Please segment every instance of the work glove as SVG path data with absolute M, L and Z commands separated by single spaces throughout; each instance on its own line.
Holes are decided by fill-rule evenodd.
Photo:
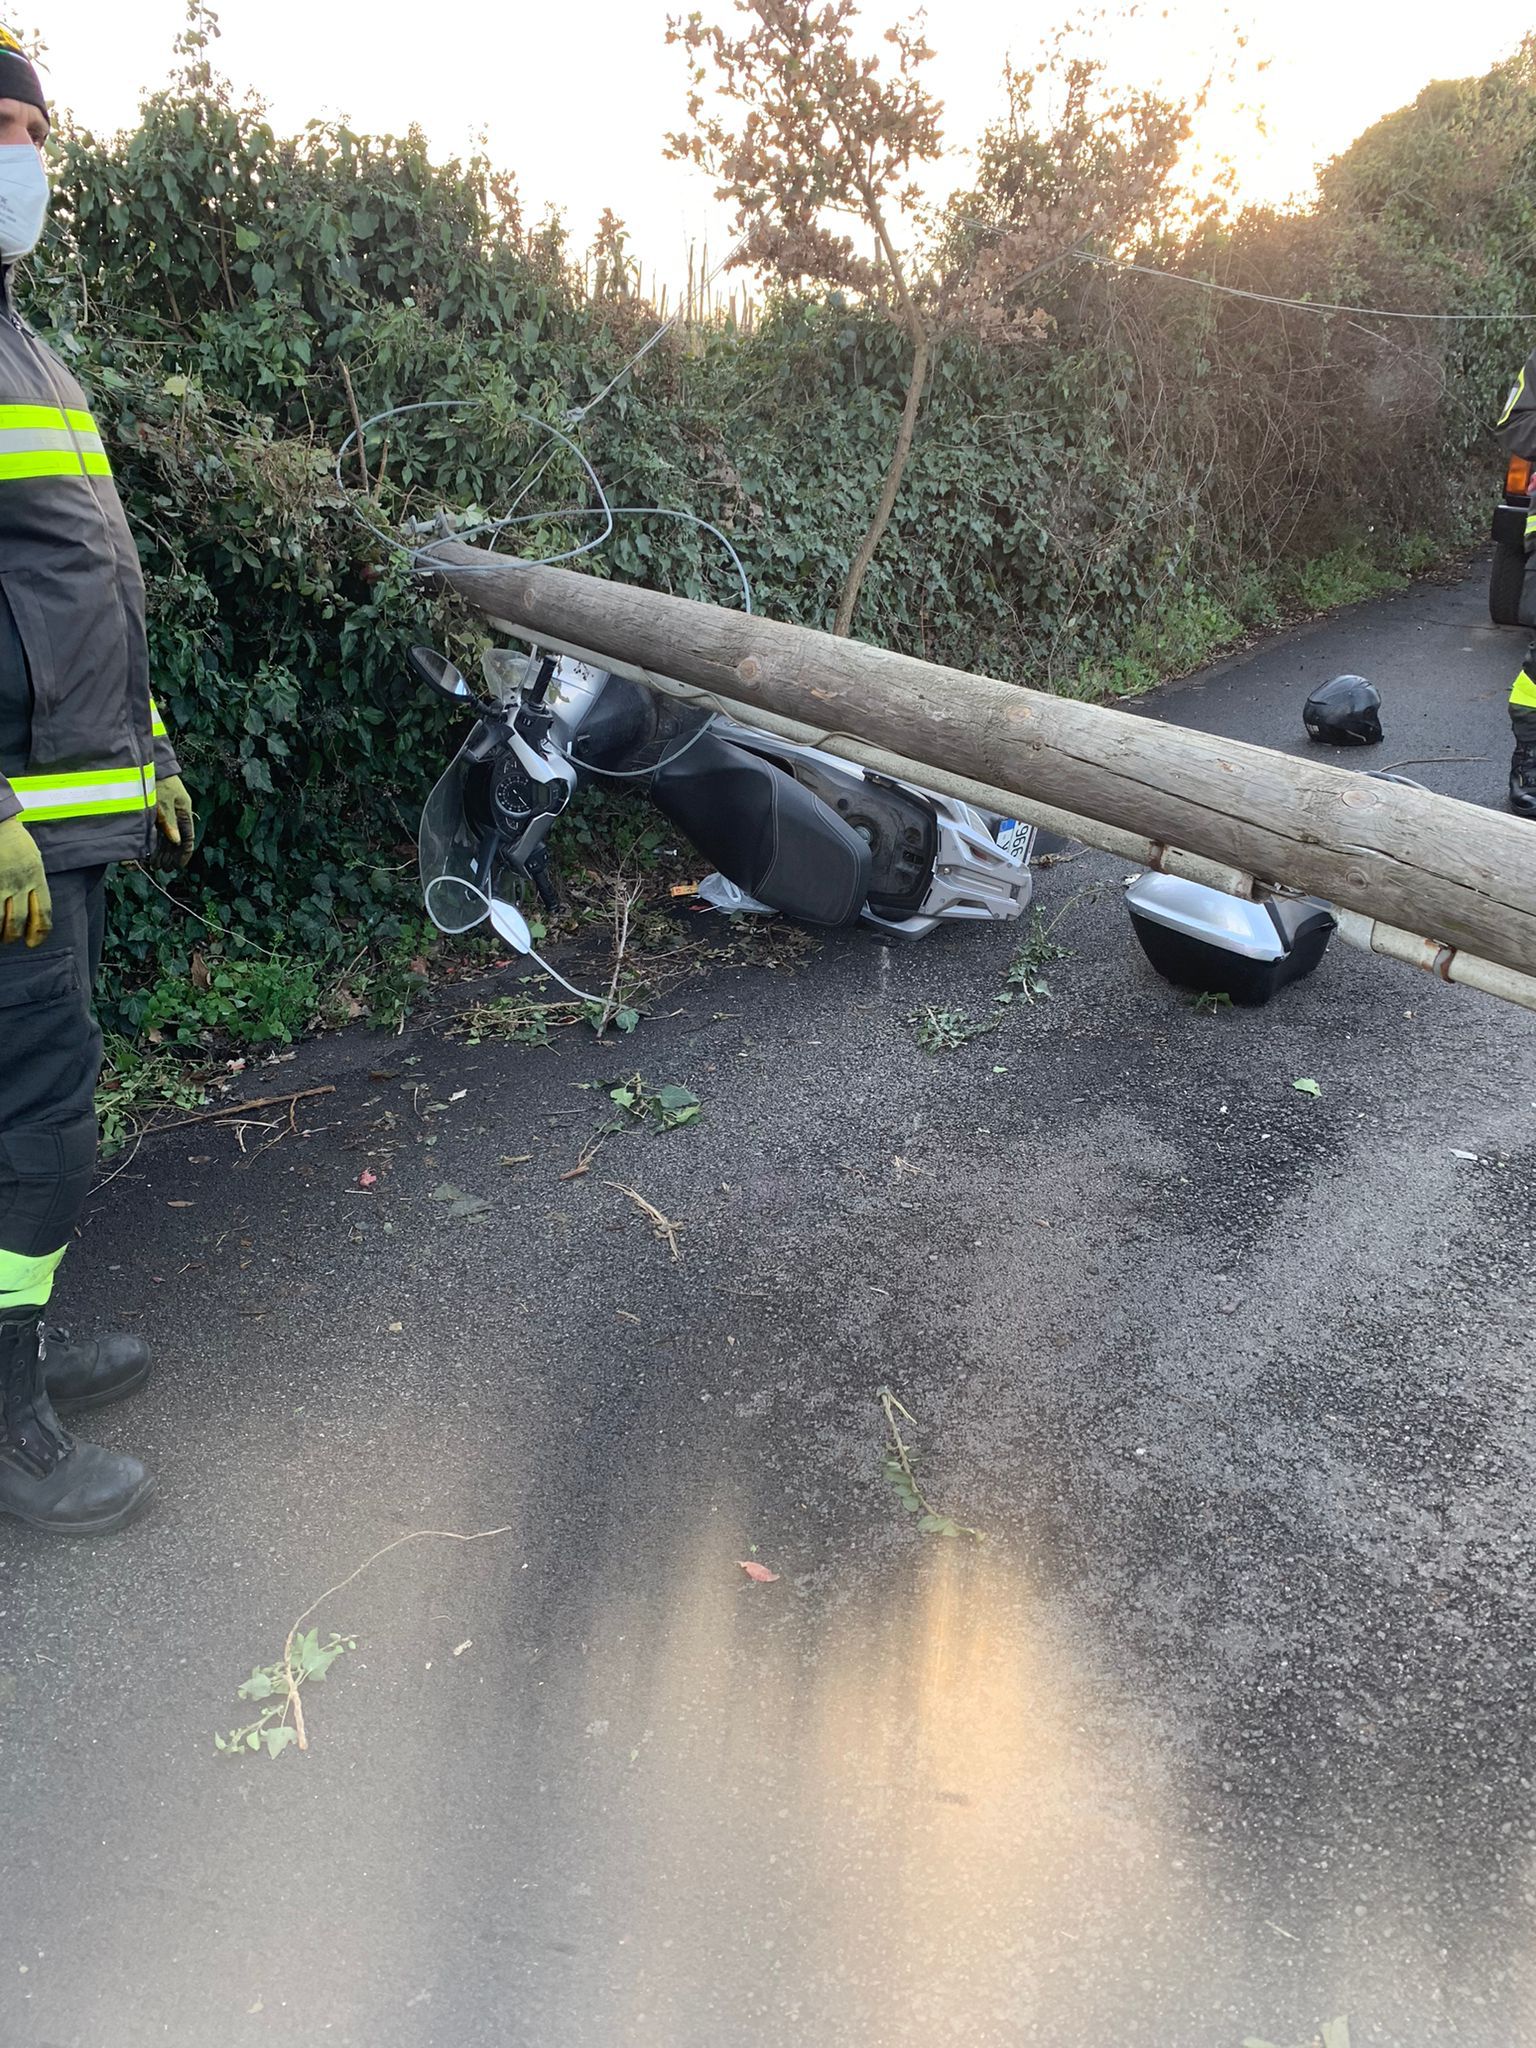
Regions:
M 51 894 L 39 848 L 20 813 L 0 821 L 0 945 L 23 939 L 28 947 L 38 947 L 53 928 Z
M 196 827 L 190 794 L 179 775 L 168 775 L 156 779 L 155 824 L 164 844 L 157 851 L 156 866 L 185 869 L 194 853 Z

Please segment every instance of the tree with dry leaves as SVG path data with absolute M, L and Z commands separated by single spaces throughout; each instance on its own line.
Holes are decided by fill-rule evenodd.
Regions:
M 1032 62 L 1003 64 L 1004 106 L 974 151 L 975 175 L 969 188 L 954 193 L 944 211 L 937 260 L 937 301 L 947 315 L 997 341 L 1041 338 L 1050 325 L 1040 310 L 1038 280 L 1078 252 L 1145 253 L 1170 235 L 1183 244 L 1228 211 L 1233 177 L 1231 163 L 1191 164 L 1191 137 L 1217 89 L 1232 87 L 1246 39 L 1226 16 L 1218 16 L 1213 64 L 1203 81 L 1179 97 L 1116 75 L 1099 52 L 1144 11 L 1140 5 L 1087 8 L 1064 18 L 1040 43 Z
M 718 196 L 733 203 L 738 241 L 730 262 L 760 269 L 788 286 L 814 282 L 846 289 L 894 307 L 910 339 L 911 357 L 899 430 L 872 517 L 851 561 L 837 607 L 833 632 L 848 635 L 865 577 L 892 515 L 910 452 L 932 350 L 929 328 L 898 240 L 901 222 L 919 203 L 910 173 L 941 154 L 940 106 L 924 89 L 919 73 L 932 54 L 915 23 L 897 24 L 884 33 L 893 54 L 888 64 L 855 48 L 855 0 L 831 0 L 817 8 L 801 0 L 735 0 L 745 31 L 737 36 L 695 14 L 669 21 L 668 40 L 684 47 L 691 64 L 690 130 L 668 137 L 668 154 L 697 163 L 718 178 Z M 832 224 L 839 215 L 859 220 L 873 235 L 874 255 L 859 255 L 851 236 Z M 711 85 L 729 112 L 706 110 L 706 91 Z

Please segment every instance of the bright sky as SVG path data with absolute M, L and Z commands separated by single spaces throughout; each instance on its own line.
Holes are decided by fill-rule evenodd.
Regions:
M 278 126 L 296 129 L 315 116 L 345 116 L 361 129 L 398 131 L 418 122 L 439 153 L 461 152 L 483 131 L 493 160 L 516 173 L 529 217 L 558 202 L 582 247 L 605 204 L 625 218 L 646 272 L 674 282 L 685 271 L 688 245 L 708 242 L 713 259 L 728 247 L 725 216 L 701 174 L 662 158 L 662 134 L 682 122 L 686 87 L 682 52 L 664 45 L 666 15 L 698 6 L 725 19 L 729 0 L 469 0 L 436 9 L 359 0 L 215 0 L 224 33 L 213 54 L 227 76 L 267 98 Z M 1165 0 L 1150 25 L 1120 26 L 1110 34 L 1112 62 L 1126 75 L 1188 87 L 1226 45 L 1223 17 L 1248 29 L 1250 58 L 1271 58 L 1261 78 L 1249 77 L 1242 97 L 1264 115 L 1264 136 L 1248 114 L 1213 115 L 1207 143 L 1226 147 L 1241 165 L 1243 197 L 1276 200 L 1309 187 L 1312 168 L 1432 79 L 1481 73 L 1518 41 L 1517 9 L 1460 7 L 1431 0 L 1213 0 Z M 0 0 L 0 16 L 25 37 L 37 26 L 47 40 L 50 90 L 86 124 L 107 131 L 131 121 L 140 89 L 164 81 L 184 14 L 182 0 L 134 0 L 131 35 L 119 0 Z M 946 104 L 946 140 L 962 150 L 998 110 L 1003 56 L 1027 63 L 1042 32 L 1068 11 L 1067 0 L 937 0 L 928 9 L 931 87 Z M 873 34 L 908 8 L 905 0 L 868 0 L 863 15 Z

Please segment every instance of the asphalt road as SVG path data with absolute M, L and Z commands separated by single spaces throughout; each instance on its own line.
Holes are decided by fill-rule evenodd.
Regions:
M 99 1434 L 154 1461 L 164 1490 L 153 1517 L 114 1540 L 69 1546 L 0 1527 L 0 2043 L 5 2048 L 216 2048 L 240 2042 L 387 2048 L 936 2048 L 1238 2048 L 1249 2037 L 1291 2048 L 1345 2018 L 1352 2046 L 1507 2048 L 1536 2039 L 1531 1678 L 1536 1020 L 1334 946 L 1316 977 L 1257 1013 L 1197 1014 L 1144 965 L 1118 901 L 1121 867 L 1087 854 L 1041 871 L 1037 898 L 1069 949 L 1046 999 L 952 1053 L 920 1051 L 905 1016 L 925 1004 L 986 1015 L 1017 935 L 959 931 L 895 952 L 856 932 L 787 970 L 721 964 L 616 1052 L 569 1032 L 551 1050 L 464 1041 L 425 1023 L 398 1040 L 353 1033 L 254 1074 L 259 1093 L 331 1082 L 290 1132 L 197 1127 L 155 1140 L 98 1194 L 59 1304 L 82 1327 L 115 1315 L 152 1334 L 164 1362 L 145 1395 L 97 1420 Z M 1487 628 L 1477 581 L 1363 606 L 1154 699 L 1148 713 L 1298 749 L 1305 689 L 1349 667 L 1386 691 L 1387 759 L 1452 793 L 1497 802 L 1508 753 L 1503 699 L 1520 644 Z M 249 1715 L 234 1690 L 314 1599 L 395 1538 L 420 1529 L 502 1535 L 405 1543 L 328 1601 L 316 1621 L 358 1639 L 308 1699 L 310 1753 L 229 1760 L 211 1739 Z M 615 1135 L 583 1179 L 565 1180 L 602 1109 L 579 1085 L 630 1069 L 694 1088 L 705 1107 L 693 1128 Z M 909 1408 L 926 1493 L 986 1541 L 919 1533 L 882 1471 L 885 1384 Z M 629 1196 L 629 1186 L 681 1226 L 677 1262 Z M 444 1182 L 490 1206 L 454 1217 Z

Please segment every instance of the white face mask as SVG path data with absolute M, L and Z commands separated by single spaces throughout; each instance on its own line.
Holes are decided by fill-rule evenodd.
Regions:
M 32 252 L 38 242 L 47 216 L 49 197 L 48 179 L 39 150 L 31 144 L 0 145 L 0 262 L 9 263 Z

